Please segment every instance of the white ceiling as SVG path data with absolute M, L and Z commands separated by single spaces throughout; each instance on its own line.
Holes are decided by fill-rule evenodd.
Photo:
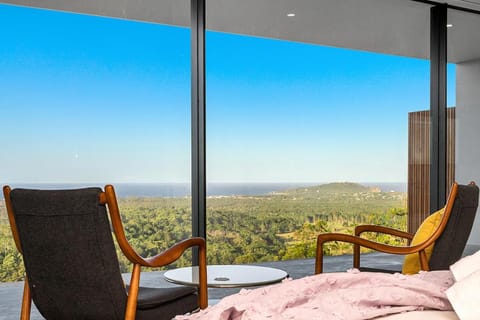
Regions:
M 448 3 L 448 4 L 460 7 L 476 10 L 479 10 L 480 8 L 480 0 L 448 0 L 444 1 L 438 0 L 434 0 L 435 2 L 442 3 Z
M 429 58 L 429 5 L 409 0 L 207 0 L 207 28 L 210 30 L 334 46 L 422 58 Z M 190 0 L 5 0 L 0 2 L 26 6 L 120 18 L 182 26 L 188 26 L 190 22 Z M 449 61 L 456 62 L 480 59 L 480 19 L 480 15 L 450 9 L 448 18 L 453 27 L 448 29 L 449 48 Z M 448 0 L 450 4 L 480 11 L 480 0 Z M 287 17 L 287 13 L 295 13 L 296 17 Z

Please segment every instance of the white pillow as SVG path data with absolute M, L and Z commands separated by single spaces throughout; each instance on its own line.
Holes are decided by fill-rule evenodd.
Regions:
M 452 265 L 451 264 L 450 269 L 456 281 L 460 281 L 472 273 L 480 269 L 480 250 L 475 253 L 475 254 L 467 256 L 461 259 Z
M 456 313 L 460 320 L 476 320 L 480 319 L 479 297 L 480 281 L 480 270 L 477 270 L 456 283 L 448 289 L 446 290 L 446 294 Z

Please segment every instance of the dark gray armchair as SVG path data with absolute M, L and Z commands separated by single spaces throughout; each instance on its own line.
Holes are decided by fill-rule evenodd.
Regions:
M 403 255 L 418 253 L 420 264 L 422 270 L 447 270 L 450 265 L 459 260 L 463 252 L 472 228 L 478 206 L 479 194 L 479 187 L 472 182 L 468 185 L 453 184 L 439 225 L 431 235 L 421 243 L 414 245 L 409 245 L 414 235 L 406 232 L 381 226 L 371 225 L 360 225 L 355 228 L 355 235 L 336 233 L 326 233 L 318 235 L 317 240 L 316 260 L 315 273 L 323 273 L 323 245 L 328 242 L 335 241 L 352 243 L 354 247 L 353 267 L 363 271 L 380 272 L 401 272 L 397 270 L 388 270 L 360 267 L 360 247 L 364 247 L 385 253 Z M 372 232 L 388 234 L 409 240 L 407 246 L 393 246 L 368 240 L 360 236 L 365 232 Z M 425 249 L 434 244 L 433 250 L 428 261 Z
M 205 240 L 201 238 L 190 238 L 179 243 L 154 257 L 146 258 L 140 257 L 126 240 L 113 187 L 108 185 L 103 192 L 101 188 L 90 188 L 70 190 L 47 190 L 11 189 L 5 185 L 4 193 L 9 220 L 17 248 L 23 255 L 26 275 L 21 314 L 21 320 L 30 319 L 31 299 L 45 319 L 97 319 L 101 320 L 116 319 L 154 319 L 158 320 L 169 319 L 176 315 L 207 307 L 206 262 L 206 253 Z M 199 247 L 200 281 L 199 288 L 181 286 L 170 288 L 147 288 L 139 287 L 140 271 L 142 266 L 151 267 L 160 267 L 171 263 L 180 257 L 184 251 L 193 246 Z M 111 230 L 111 225 L 118 243 L 124 254 L 133 264 L 133 271 L 129 287 L 125 287 L 121 275 Z M 111 220 L 111 224 L 107 214 L 107 205 Z

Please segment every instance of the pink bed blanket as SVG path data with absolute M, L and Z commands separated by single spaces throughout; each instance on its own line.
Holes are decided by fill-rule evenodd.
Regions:
M 453 310 L 444 292 L 448 288 L 453 284 L 453 278 L 450 271 L 442 271 L 422 272 L 416 275 L 407 276 L 400 274 L 388 274 L 363 272 L 353 269 L 345 273 L 328 273 L 311 276 L 295 280 L 287 280 L 280 284 L 249 290 L 243 290 L 238 293 L 224 298 L 217 304 L 192 315 L 176 316 L 177 320 L 192 320 L 196 319 L 221 320 L 307 319 L 336 320 L 344 319 L 352 320 L 369 319 L 390 314 L 416 310 L 432 309 L 443 310 Z

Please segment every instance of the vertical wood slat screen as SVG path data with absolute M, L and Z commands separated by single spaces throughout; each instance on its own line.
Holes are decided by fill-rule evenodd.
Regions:
M 415 233 L 418 228 L 425 218 L 430 215 L 429 200 L 430 178 L 430 111 L 409 112 L 408 121 L 408 221 L 408 232 Z M 455 108 L 447 108 L 447 186 L 449 186 L 454 182 L 455 176 Z

